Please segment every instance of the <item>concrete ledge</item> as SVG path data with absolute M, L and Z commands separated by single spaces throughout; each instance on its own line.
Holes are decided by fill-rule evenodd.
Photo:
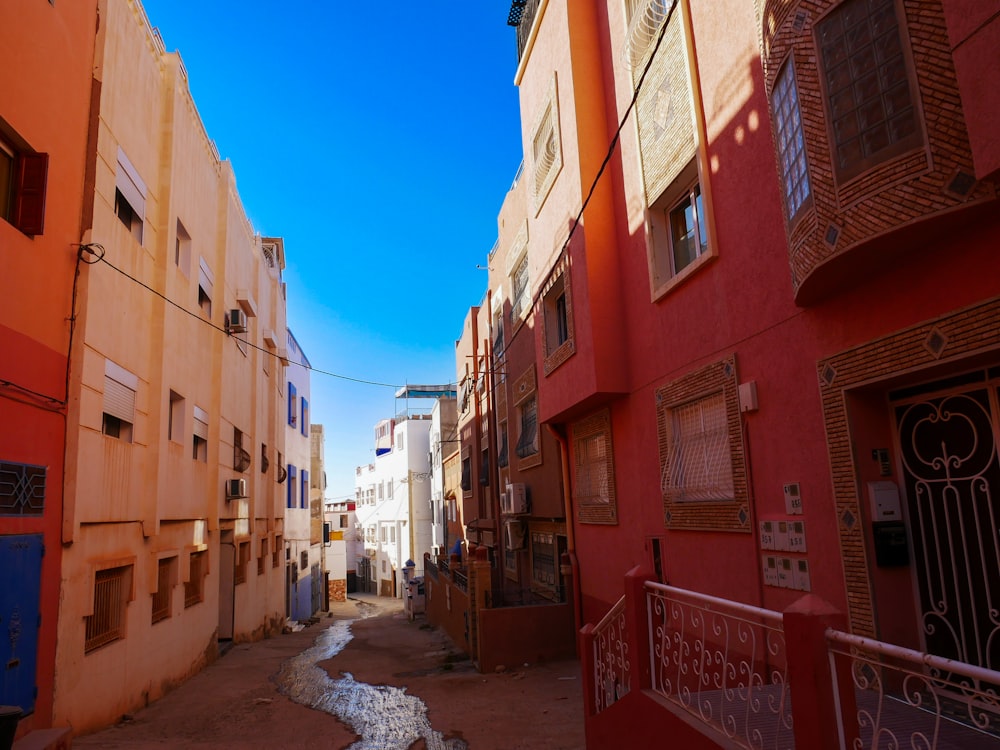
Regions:
M 69 750 L 71 746 L 71 729 L 67 728 L 54 728 L 35 730 L 30 732 L 24 737 L 14 742 L 12 750 Z

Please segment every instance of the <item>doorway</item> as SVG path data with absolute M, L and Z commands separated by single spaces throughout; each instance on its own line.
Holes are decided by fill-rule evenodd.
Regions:
M 992 368 L 895 392 L 890 396 L 906 496 L 918 601 L 919 627 L 928 653 L 987 668 L 1000 670 L 1000 541 L 996 530 L 1000 527 L 1000 456 L 997 449 L 1000 432 L 1000 368 Z

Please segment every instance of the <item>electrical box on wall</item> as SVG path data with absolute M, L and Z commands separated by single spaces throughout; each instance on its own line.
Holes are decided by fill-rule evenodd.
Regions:
M 799 482 L 793 482 L 783 485 L 783 489 L 786 512 L 790 515 L 797 515 L 802 514 L 802 502 Z
M 757 385 L 755 381 L 748 381 L 738 385 L 738 393 L 740 412 L 754 412 L 758 411 L 759 407 L 757 391 Z
M 899 491 L 895 483 L 890 481 L 868 482 L 868 491 L 871 507 L 871 518 L 874 523 L 902 520 L 902 516 Z

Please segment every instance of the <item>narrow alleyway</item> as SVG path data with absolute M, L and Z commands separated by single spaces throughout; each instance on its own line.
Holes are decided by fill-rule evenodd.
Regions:
M 519 749 L 574 750 L 584 747 L 580 676 L 578 662 L 512 666 L 503 673 L 480 675 L 439 630 L 430 627 L 420 618 L 410 623 L 403 614 L 400 602 L 361 595 L 345 604 L 335 604 L 330 618 L 301 631 L 252 644 L 240 644 L 207 669 L 154 704 L 106 730 L 74 740 L 73 747 L 124 750 L 171 747 L 236 748 L 350 748 L 354 750 L 465 750 Z

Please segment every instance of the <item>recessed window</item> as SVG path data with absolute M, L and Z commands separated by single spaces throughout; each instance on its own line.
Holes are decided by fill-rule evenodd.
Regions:
M 189 273 L 191 256 L 191 238 L 179 218 L 176 223 L 176 231 L 174 261 L 176 267 L 182 271 L 186 276 Z
M 894 0 L 845 0 L 815 26 L 827 108 L 830 121 L 835 172 L 840 180 L 850 179 L 876 164 L 916 147 L 922 142 L 911 81 Z
M 132 576 L 132 565 L 128 565 L 96 571 L 94 579 L 93 604 L 93 614 L 85 616 L 85 654 L 125 637 L 126 605 L 131 598 Z
M 15 147 L 13 143 L 0 138 L 0 217 L 10 223 L 23 233 L 29 235 L 39 235 L 43 233 L 48 161 L 48 154 L 37 153 Z
M 489 450 L 482 450 L 481 457 L 479 484 L 483 486 L 488 486 L 490 483 L 490 469 Z
M 288 389 L 288 424 L 293 427 L 297 426 L 298 422 L 298 412 L 297 389 L 290 381 L 287 383 Z
M 668 219 L 674 274 L 678 273 L 708 250 L 708 241 L 704 219 L 704 208 L 699 184 L 695 182 L 669 211 Z
M 259 553 L 257 560 L 257 575 L 263 575 L 266 569 L 266 562 L 269 555 L 268 546 L 268 539 L 265 537 L 260 540 Z
M 211 318 L 212 314 L 212 298 L 214 290 L 214 276 L 204 258 L 201 258 L 199 265 L 199 279 L 197 303 L 202 312 L 207 318 Z
M 194 407 L 193 430 L 193 451 L 192 456 L 194 460 L 202 462 L 207 462 L 208 433 L 208 415 L 206 411 L 196 406 Z
M 598 523 L 614 523 L 617 519 L 614 479 L 614 468 L 611 435 L 610 415 L 606 410 L 574 424 L 571 430 L 574 461 L 573 495 L 581 522 Z
M 511 328 L 515 328 L 518 322 L 525 318 L 530 310 L 531 303 L 530 294 L 528 257 L 526 251 L 516 264 L 510 277 L 511 291 Z
M 471 458 L 467 456 L 462 458 L 461 471 L 461 489 L 465 492 L 470 492 L 472 489 L 472 481 Z
M 297 472 L 297 468 L 290 463 L 287 468 L 287 475 L 288 479 L 287 486 L 287 496 L 286 503 L 288 508 L 297 508 L 297 493 L 298 489 Z
M 250 556 L 250 542 L 248 541 L 239 542 L 237 545 L 234 574 L 234 585 L 246 583 Z
M 508 434 L 508 424 L 506 420 L 499 423 L 499 446 L 497 462 L 499 468 L 503 468 L 507 467 L 509 463 Z
M 188 579 L 185 583 L 185 609 L 204 601 L 204 579 L 208 572 L 208 560 L 206 551 L 195 551 L 190 554 L 189 575 Z
M 173 556 L 157 560 L 157 588 L 152 594 L 152 606 L 151 623 L 154 624 L 171 617 L 171 603 L 173 586 L 177 580 L 177 557 Z
M 705 202 L 701 188 L 697 159 L 692 159 L 673 183 L 653 205 L 650 211 L 653 245 L 650 258 L 654 292 L 662 287 L 710 252 L 710 237 Z
M 249 446 L 253 444 L 246 435 L 238 428 L 234 427 L 233 445 L 234 449 L 233 467 L 236 472 L 245 472 L 250 468 L 251 462 L 251 455 L 244 445 Z
M 133 425 L 135 418 L 135 402 L 138 377 L 109 361 L 106 361 L 106 371 L 104 387 L 102 432 L 109 437 L 130 443 L 133 439 Z
M 309 435 L 309 404 L 307 398 L 301 397 L 301 417 L 300 428 L 301 434 L 308 437 Z
M 116 174 L 116 185 L 114 210 L 120 221 L 129 231 L 138 243 L 142 244 L 145 213 L 145 206 L 147 194 L 146 185 L 121 148 L 119 146 Z
M 790 222 L 795 217 L 810 195 L 810 186 L 806 159 L 804 138 L 793 62 L 789 59 L 776 78 L 772 95 L 772 105 L 775 127 L 775 134 L 786 215 Z
M 304 469 L 301 472 L 301 484 L 299 500 L 300 508 L 305 509 L 309 508 L 309 472 Z
M 308 552 L 303 550 L 300 554 L 300 569 L 305 570 L 308 566 Z
M 524 459 L 535 455 L 539 452 L 538 437 L 537 412 L 537 398 L 533 395 L 518 406 L 519 424 L 519 435 L 516 450 L 518 457 Z
M 274 547 L 272 551 L 272 568 L 278 568 L 280 564 L 281 554 L 283 547 L 283 537 L 280 535 L 276 535 Z
M 168 415 L 168 439 L 177 443 L 184 443 L 184 435 L 185 399 L 177 393 L 172 390 L 169 391 Z
M 668 410 L 668 432 L 669 454 L 662 478 L 663 490 L 677 502 L 733 500 L 734 492 L 726 407 L 723 392 L 718 392 L 685 404 L 678 405 Z

